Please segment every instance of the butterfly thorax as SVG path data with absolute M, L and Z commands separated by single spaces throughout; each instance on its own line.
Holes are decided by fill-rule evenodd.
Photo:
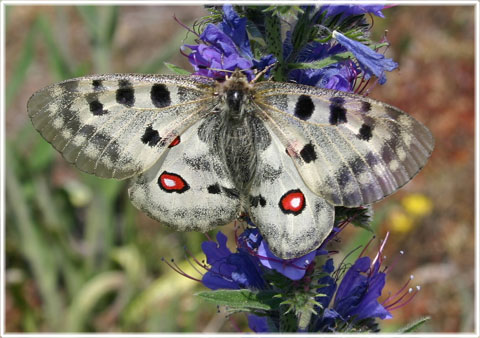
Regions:
M 240 195 L 246 195 L 256 170 L 257 160 L 255 141 L 255 123 L 251 123 L 254 118 L 253 112 L 248 109 L 251 105 L 252 97 L 251 84 L 248 83 L 246 77 L 239 72 L 235 72 L 229 79 L 219 85 L 219 93 L 221 100 L 220 112 L 219 117 L 221 121 L 220 125 L 218 145 L 222 159 L 229 171 L 237 190 L 239 190 Z

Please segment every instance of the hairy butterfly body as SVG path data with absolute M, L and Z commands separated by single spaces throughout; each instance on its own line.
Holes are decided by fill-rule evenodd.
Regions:
M 405 113 L 391 106 L 357 95 L 288 83 L 265 82 L 249 83 L 240 72 L 236 72 L 223 83 L 201 77 L 122 74 L 84 77 L 65 81 L 40 90 L 28 102 L 28 112 L 34 126 L 68 161 L 82 170 L 101 177 L 122 179 L 131 178 L 129 193 L 133 204 L 153 218 L 177 230 L 207 231 L 230 222 L 245 212 L 251 217 L 275 254 L 283 258 L 298 257 L 316 248 L 333 228 L 335 206 L 355 207 L 372 203 L 392 193 L 405 184 L 424 166 L 433 149 L 434 140 L 428 129 Z

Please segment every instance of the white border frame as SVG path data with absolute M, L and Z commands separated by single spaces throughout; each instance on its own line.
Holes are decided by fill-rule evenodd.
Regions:
M 0 60 L 1 64 L 0 89 L 1 114 L 0 125 L 0 186 L 1 190 L 0 199 L 1 220 L 0 229 L 0 337 L 43 337 L 47 338 L 62 337 L 192 337 L 208 337 L 213 336 L 220 337 L 261 336 L 251 333 L 213 334 L 209 333 L 200 334 L 184 333 L 154 334 L 125 333 L 121 334 L 71 334 L 65 333 L 59 334 L 55 333 L 27 334 L 5 333 L 5 212 L 5 174 L 4 170 L 5 156 L 5 56 L 5 5 L 80 5 L 84 4 L 95 5 L 150 5 L 154 4 L 169 5 L 202 5 L 204 1 L 188 1 L 184 0 L 172 1 L 161 1 L 149 0 L 134 1 L 122 0 L 112 1 L 100 0 L 68 1 L 56 0 L 46 1 L 0 0 Z M 479 95 L 480 81 L 479 77 L 480 63 L 479 30 L 480 4 L 476 1 L 416 1 L 412 0 L 386 1 L 373 0 L 369 1 L 354 1 L 355 4 L 367 3 L 413 5 L 473 5 L 475 12 L 475 125 L 475 250 L 475 303 L 474 310 L 476 319 L 474 333 L 459 333 L 455 334 L 447 333 L 412 334 L 376 334 L 382 337 L 436 337 L 440 338 L 459 337 L 480 337 L 480 332 L 479 322 L 480 310 L 479 286 L 480 274 L 479 264 L 480 260 L 479 212 L 480 194 L 479 189 L 480 167 L 479 146 L 480 142 Z M 268 337 L 332 337 L 332 334 L 268 334 Z M 330 3 L 333 1 L 313 1 L 277 0 L 273 4 L 315 4 Z M 273 3 L 272 1 L 252 1 L 240 0 L 234 1 L 212 0 L 205 3 L 221 3 L 228 2 L 234 4 Z M 364 338 L 374 334 L 346 334 L 342 333 L 341 336 Z M 338 1 L 334 4 L 351 3 L 353 1 Z

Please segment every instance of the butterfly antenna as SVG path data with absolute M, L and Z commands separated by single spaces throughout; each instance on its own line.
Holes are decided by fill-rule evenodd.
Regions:
M 266 66 L 263 70 L 256 74 L 255 78 L 250 82 L 253 83 L 257 81 L 260 77 L 264 75 L 272 68 L 276 66 L 278 62 L 276 61 L 270 65 Z

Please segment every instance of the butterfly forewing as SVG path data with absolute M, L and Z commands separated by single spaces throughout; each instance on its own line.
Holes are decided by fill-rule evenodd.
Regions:
M 264 115 L 264 120 L 279 137 L 306 184 L 315 193 L 325 197 L 332 204 L 352 207 L 372 203 L 392 193 L 411 179 L 425 164 L 433 149 L 433 138 L 428 129 L 405 113 L 383 103 L 356 95 L 340 92 L 287 83 L 270 83 L 264 82 L 256 85 L 256 93 L 255 101 Z
M 35 93 L 28 102 L 28 112 L 34 126 L 68 161 L 84 171 L 102 177 L 123 179 L 144 171 L 154 164 L 172 141 L 186 129 L 211 111 L 214 105 L 214 98 L 212 94 L 212 83 L 205 79 L 200 79 L 172 76 L 140 75 L 119 74 L 115 75 L 91 76 L 68 80 L 48 87 Z

